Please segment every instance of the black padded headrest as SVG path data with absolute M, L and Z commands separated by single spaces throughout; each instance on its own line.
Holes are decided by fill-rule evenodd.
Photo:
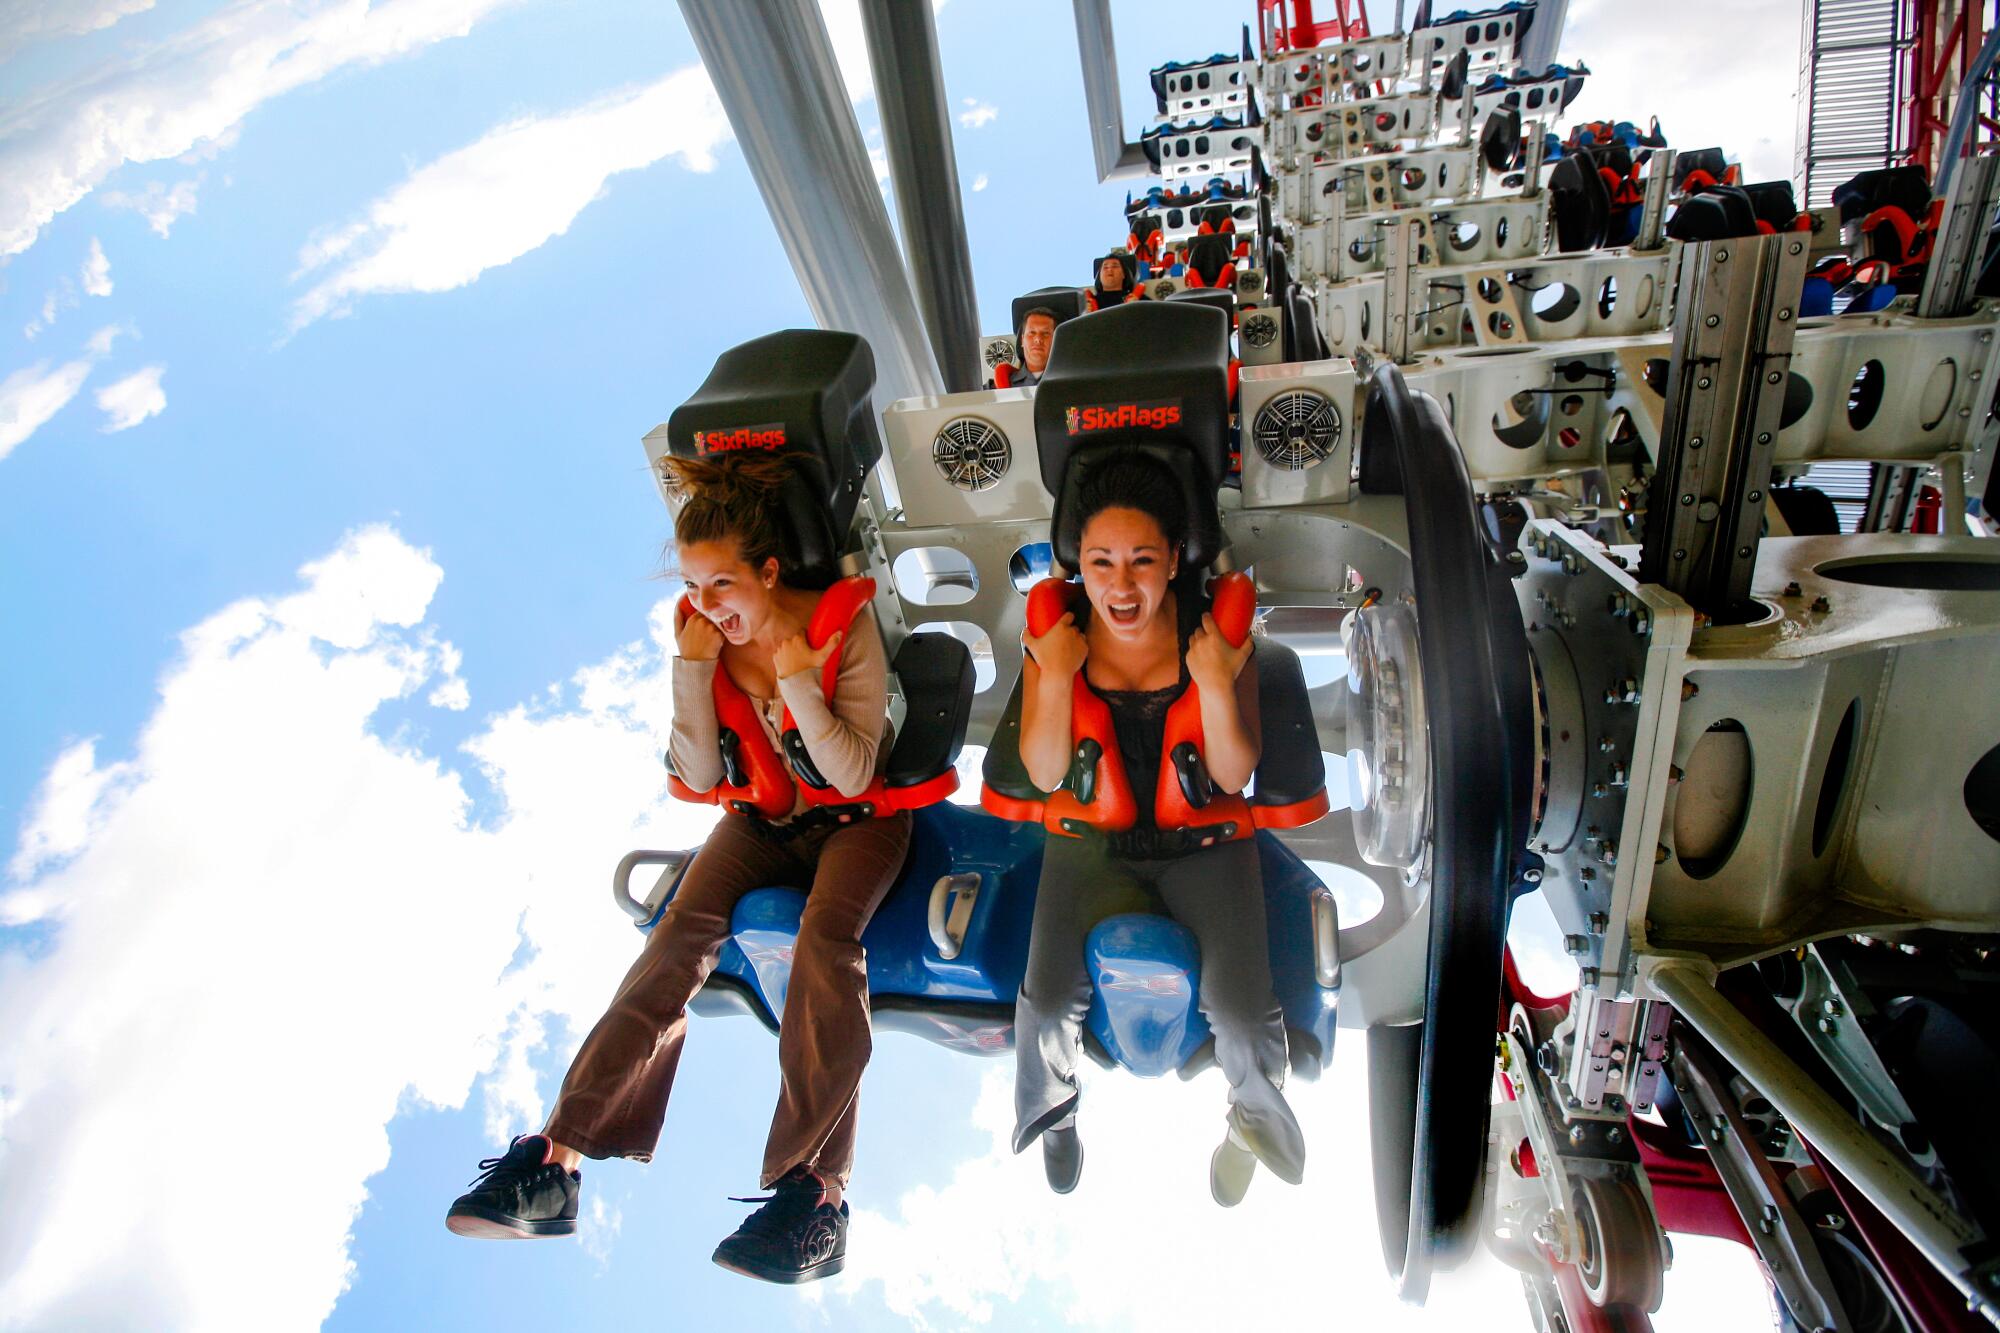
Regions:
M 1017 336 L 1027 314 L 1037 308 L 1053 311 L 1058 325 L 1083 314 L 1086 309 L 1081 290 L 1075 287 L 1061 286 L 1038 289 L 1016 298 L 1012 305 L 1012 326 Z
M 1237 303 L 1236 295 L 1231 288 L 1208 287 L 1204 288 L 1185 288 L 1171 293 L 1166 299 L 1172 302 L 1201 304 L 1219 309 L 1233 317 Z
M 1884 206 L 1900 207 L 1911 219 L 1922 219 L 1930 204 L 1932 193 L 1927 171 L 1919 165 L 1905 165 L 1863 171 L 1836 187 L 1830 201 L 1839 208 L 1842 223 L 1858 220 Z
M 1722 148 L 1710 148 L 1682 150 L 1677 153 L 1674 161 L 1672 186 L 1676 193 L 1683 192 L 1689 176 L 1698 169 L 1719 183 L 1729 168 Z
M 1489 114 L 1479 136 L 1479 156 L 1488 169 L 1497 172 L 1505 172 L 1519 165 L 1521 157 L 1521 113 L 1517 108 L 1501 107 Z
M 1230 263 L 1233 253 L 1232 238 L 1221 234 L 1210 234 L 1194 237 L 1187 248 L 1186 267 L 1201 276 L 1204 282 L 1212 286 L 1216 283 L 1223 268 Z
M 1226 224 L 1232 224 L 1234 219 L 1234 209 L 1229 203 L 1215 203 L 1196 206 L 1189 210 L 1190 221 L 1197 226 L 1205 222 L 1211 224 L 1217 232 L 1221 232 Z
M 1790 228 L 1798 213 L 1791 181 L 1775 180 L 1746 185 L 1742 188 L 1752 207 L 1756 220 L 1769 224 L 1774 230 L 1783 231 Z
M 1035 400 L 1036 436 L 1043 483 L 1056 499 L 1052 536 L 1056 560 L 1077 569 L 1080 526 L 1073 500 L 1081 476 L 1091 468 L 1118 457 L 1145 456 L 1164 468 L 1180 483 L 1190 520 L 1184 557 L 1197 569 L 1211 564 L 1222 544 L 1215 497 L 1227 472 L 1229 320 L 1224 313 L 1199 303 L 1141 301 L 1113 307 L 1061 325 Z
M 808 586 L 830 581 L 845 550 L 867 473 L 882 457 L 882 444 L 871 401 L 875 372 L 872 350 L 857 334 L 819 330 L 786 330 L 751 340 L 724 352 L 698 390 L 669 417 L 668 450 L 677 457 L 712 457 L 739 450 L 765 450 L 790 460 L 794 475 L 779 495 L 788 577 Z

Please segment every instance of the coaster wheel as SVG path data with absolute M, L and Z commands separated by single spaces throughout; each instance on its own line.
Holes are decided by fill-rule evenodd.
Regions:
M 1404 496 L 1418 627 L 1417 668 L 1429 745 L 1428 935 L 1422 1023 L 1370 1031 L 1371 1133 L 1384 1257 L 1404 1299 L 1422 1301 L 1432 1271 L 1455 1265 L 1474 1247 L 1483 1197 L 1493 1040 L 1502 992 L 1502 962 L 1508 909 L 1524 865 L 1533 746 L 1528 647 L 1506 564 L 1485 537 L 1461 451 L 1437 402 L 1410 390 L 1394 364 L 1372 369 L 1361 437 L 1363 489 Z

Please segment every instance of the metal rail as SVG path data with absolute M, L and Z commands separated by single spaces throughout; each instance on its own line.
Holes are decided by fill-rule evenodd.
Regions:
M 937 364 L 948 390 L 960 392 L 978 389 L 982 381 L 977 303 L 932 7 L 928 0 L 863 0 L 861 6 L 885 144 L 909 268 Z
M 920 338 L 918 309 L 820 12 L 813 0 L 680 0 L 683 13 L 815 319 L 821 327 L 858 333 L 874 351 L 879 404 L 944 391 L 931 350 Z M 893 504 L 892 464 L 886 455 L 876 473 Z
M 1910 1172 L 1892 1151 L 1875 1138 L 1713 987 L 1704 971 L 1693 963 L 1672 959 L 1653 959 L 1643 973 L 1653 992 L 1665 1000 L 1765 1097 L 1817 1151 L 1853 1182 L 1965 1295 L 1971 1308 L 1993 1318 L 2000 1309 L 2000 1260 L 1968 1257 L 1990 1251 L 1977 1227 Z
M 1109 0 L 1073 0 L 1079 51 L 1094 159 L 1100 182 L 1149 175 L 1151 168 L 1140 146 L 1125 139 L 1117 70 L 1115 44 Z

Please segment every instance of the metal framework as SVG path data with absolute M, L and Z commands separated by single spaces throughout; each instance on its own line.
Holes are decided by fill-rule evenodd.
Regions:
M 1799 116 L 1795 173 L 1805 207 L 1824 207 L 1836 186 L 1859 171 L 1904 163 L 1940 168 L 1948 130 L 1966 74 L 1993 24 L 1988 0 L 1805 0 L 1799 75 Z M 1989 88 L 1978 91 L 1982 103 L 1972 143 L 1990 142 L 2000 129 L 1994 91 Z

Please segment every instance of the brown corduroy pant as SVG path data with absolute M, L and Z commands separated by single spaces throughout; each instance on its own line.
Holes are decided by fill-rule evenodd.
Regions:
M 767 1187 L 801 1163 L 844 1185 L 852 1168 L 858 1086 L 873 1047 L 862 931 L 903 866 L 912 822 L 906 813 L 808 832 L 785 842 L 759 831 L 743 815 L 725 814 L 691 863 L 668 908 L 568 1071 L 546 1131 L 550 1138 L 591 1158 L 625 1157 L 649 1162 L 660 1135 L 687 1025 L 686 1006 L 715 967 L 738 899 L 757 887 L 809 884 L 780 1026 L 778 1057 L 783 1082 L 764 1157 L 762 1183 Z

